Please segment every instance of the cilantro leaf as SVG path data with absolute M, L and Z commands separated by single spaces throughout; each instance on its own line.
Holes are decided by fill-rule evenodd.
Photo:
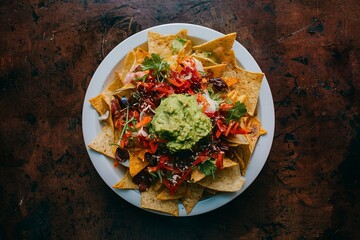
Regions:
M 212 175 L 214 179 L 215 178 L 214 174 L 217 169 L 216 165 L 215 165 L 214 161 L 213 161 L 209 159 L 209 160 L 206 161 L 199 165 L 198 166 L 199 170 L 207 176 Z
M 245 115 L 247 111 L 246 106 L 238 101 L 234 104 L 234 105 L 228 112 L 226 118 L 229 123 L 232 120 L 236 120 L 237 122 L 240 118 L 241 117 Z
M 146 74 L 141 77 L 136 77 L 135 80 L 145 82 L 145 81 L 149 75 L 150 74 Z
M 152 71 L 153 75 L 155 76 L 157 80 L 161 82 L 169 75 L 170 71 L 170 65 L 162 58 L 157 54 L 152 53 L 150 58 L 148 57 L 146 57 L 142 63 L 141 68 L 144 72 L 144 70 L 148 70 Z

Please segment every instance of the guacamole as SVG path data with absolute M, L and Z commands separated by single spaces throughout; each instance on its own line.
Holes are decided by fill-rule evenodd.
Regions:
M 210 118 L 202 112 L 202 107 L 197 102 L 196 97 L 182 94 L 174 94 L 162 100 L 161 104 L 155 110 L 156 113 L 151 122 L 151 131 L 161 138 L 167 140 L 166 147 L 172 152 L 177 152 L 177 151 L 190 149 L 202 138 L 206 136 L 210 133 L 212 126 Z

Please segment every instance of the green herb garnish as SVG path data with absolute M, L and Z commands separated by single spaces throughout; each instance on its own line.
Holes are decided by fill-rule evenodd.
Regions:
M 219 92 L 215 93 L 210 85 L 207 90 L 211 99 L 218 102 L 222 102 L 223 101 L 222 96 L 222 92 Z
M 136 77 L 135 80 L 145 82 L 145 81 L 149 75 L 150 74 L 145 74 L 141 77 Z
M 210 159 L 206 161 L 199 165 L 198 166 L 199 170 L 207 176 L 212 175 L 215 180 L 214 172 L 215 173 L 217 169 L 217 168 L 215 164 L 215 161 Z
M 133 117 L 129 119 L 129 107 L 127 107 L 126 116 L 126 120 L 121 132 L 120 135 L 119 139 L 122 140 L 123 140 L 123 135 L 124 135 L 126 130 L 130 129 L 129 123 L 131 123 L 135 118 Z
M 160 82 L 167 78 L 170 72 L 170 65 L 162 58 L 157 54 L 152 53 L 151 56 L 151 58 L 147 57 L 146 57 L 142 63 L 141 68 L 143 71 L 146 70 L 150 70 L 156 79 Z
M 234 120 L 238 121 L 241 117 L 245 115 L 247 111 L 246 106 L 238 101 L 234 104 L 234 105 L 228 112 L 226 118 L 227 122 L 231 122 L 229 121 Z

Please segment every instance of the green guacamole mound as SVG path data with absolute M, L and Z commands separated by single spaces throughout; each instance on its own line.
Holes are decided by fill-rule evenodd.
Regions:
M 161 104 L 155 110 L 156 113 L 151 122 L 151 131 L 161 138 L 167 140 L 166 147 L 172 152 L 191 149 L 200 139 L 206 136 L 210 133 L 212 126 L 210 118 L 202 112 L 202 107 L 198 104 L 195 96 L 192 96 L 180 94 L 174 94 L 162 100 Z

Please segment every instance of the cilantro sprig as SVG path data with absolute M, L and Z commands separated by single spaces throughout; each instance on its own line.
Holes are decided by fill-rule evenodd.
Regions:
M 212 175 L 213 178 L 215 178 L 215 175 L 214 175 L 217 169 L 216 165 L 215 164 L 214 160 L 209 159 L 209 160 L 206 161 L 198 165 L 199 170 L 207 176 Z
M 229 121 L 234 120 L 238 121 L 240 118 L 241 117 L 245 115 L 247 111 L 246 106 L 238 101 L 234 104 L 234 105 L 228 112 L 226 118 L 227 122 L 231 122 Z
M 162 58 L 157 54 L 152 53 L 150 58 L 148 57 L 145 58 L 141 65 L 141 68 L 143 71 L 148 70 L 152 71 L 152 73 L 156 79 L 160 82 L 167 78 L 170 73 L 170 65 Z

